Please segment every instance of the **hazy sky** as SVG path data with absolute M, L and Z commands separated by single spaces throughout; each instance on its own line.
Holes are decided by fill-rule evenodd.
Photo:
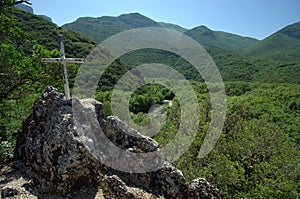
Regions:
M 300 0 L 30 0 L 32 3 L 35 14 L 43 14 L 51 17 L 53 21 L 60 26 L 74 21 L 78 18 L 84 16 L 100 17 L 101 16 L 119 16 L 117 15 L 136 12 L 158 21 L 173 23 L 189 29 L 203 24 L 213 30 L 218 30 L 261 39 L 266 37 L 287 25 L 300 21 Z

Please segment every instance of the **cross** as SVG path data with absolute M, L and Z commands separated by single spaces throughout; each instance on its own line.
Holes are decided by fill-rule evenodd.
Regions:
M 84 59 L 80 58 L 66 58 L 65 56 L 65 52 L 63 40 L 63 35 L 59 34 L 60 52 L 60 58 L 42 58 L 42 62 L 51 63 L 55 63 L 60 62 L 62 66 L 63 77 L 64 85 L 64 92 L 67 100 L 71 99 L 70 98 L 70 93 L 68 80 L 67 73 L 66 63 L 84 63 Z

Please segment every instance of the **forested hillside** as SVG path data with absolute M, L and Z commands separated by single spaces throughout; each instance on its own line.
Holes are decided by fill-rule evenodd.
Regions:
M 247 55 L 258 58 L 266 58 L 275 60 L 286 61 L 300 61 L 300 22 L 289 25 L 275 33 L 253 46 L 248 49 L 247 48 L 246 55 Z
M 299 198 L 300 190 L 299 184 L 300 168 L 300 62 L 295 53 L 281 53 L 281 58 L 277 60 L 265 48 L 264 43 L 275 38 L 279 46 L 274 52 L 283 52 L 279 49 L 291 48 L 289 52 L 299 52 L 299 44 L 295 42 L 290 46 L 291 42 L 298 39 L 298 23 L 278 32 L 281 36 L 272 36 L 260 42 L 256 40 L 226 33 L 212 31 L 204 27 L 198 27 L 186 33 L 204 45 L 218 66 L 224 80 L 227 98 L 227 110 L 225 124 L 220 138 L 216 146 L 210 154 L 204 158 L 198 158 L 198 153 L 211 119 L 212 110 L 209 91 L 201 76 L 186 61 L 171 53 L 152 49 L 142 50 L 127 54 L 114 62 L 105 72 L 100 82 L 95 98 L 103 103 L 106 117 L 111 114 L 110 100 L 114 86 L 125 73 L 132 68 L 143 63 L 165 63 L 175 68 L 188 79 L 198 98 L 200 109 L 200 122 L 196 137 L 192 144 L 182 157 L 174 163 L 190 180 L 197 177 L 204 177 L 218 187 L 223 198 Z M 60 28 L 53 23 L 33 14 L 14 9 L 9 5 L 0 4 L 0 144 L 0 160 L 3 162 L 11 160 L 15 143 L 15 137 L 22 127 L 22 123 L 30 113 L 34 102 L 47 85 L 52 85 L 63 91 L 61 68 L 60 64 L 46 64 L 41 62 L 41 57 L 59 57 L 57 34 L 64 34 L 66 52 L 68 57 L 86 57 L 95 46 L 99 42 L 115 33 L 132 28 L 140 27 L 141 20 L 145 26 L 164 26 L 182 29 L 174 25 L 158 23 L 139 14 L 123 15 L 118 18 L 108 17 L 99 18 L 102 22 L 97 25 L 104 31 L 97 34 L 90 28 L 96 19 L 92 18 L 81 18 L 76 22 L 82 26 L 82 31 L 86 31 L 86 36 L 65 28 L 71 29 L 71 24 Z M 149 108 L 155 104 L 162 104 L 167 112 L 166 124 L 154 138 L 162 147 L 171 141 L 180 125 L 181 111 L 176 95 L 167 88 L 156 84 L 147 84 L 137 89 L 130 98 L 129 108 L 131 116 L 136 124 L 143 126 L 152 121 L 148 114 Z M 68 70 L 71 88 L 80 65 L 75 64 L 68 64 Z M 172 106 L 163 105 L 162 100 L 172 100 Z M 257 49 L 262 49 L 266 54 L 256 55 Z M 156 75 L 163 74 L 158 70 Z M 98 72 L 91 71 L 91 75 Z
M 60 64 L 46 64 L 41 62 L 41 57 L 60 57 L 59 53 L 58 34 L 63 34 L 67 56 L 71 56 L 86 57 L 90 51 L 95 45 L 93 41 L 84 36 L 69 30 L 63 30 L 52 23 L 39 16 L 7 6 L 1 4 L 0 23 L 0 111 L 0 155 L 1 161 L 12 156 L 12 151 L 14 146 L 16 133 L 20 130 L 23 120 L 30 114 L 33 103 L 47 85 L 53 85 L 61 89 L 63 88 L 62 79 L 61 68 Z M 68 71 L 72 85 L 72 80 L 75 76 L 79 67 L 78 65 L 68 64 Z
M 70 29 L 81 33 L 89 37 L 98 43 L 119 32 L 135 28 L 148 27 L 163 27 L 182 32 L 198 42 L 208 51 L 218 66 L 224 81 L 250 81 L 271 83 L 278 82 L 300 83 L 299 59 L 296 56 L 300 46 L 297 42 L 293 43 L 292 39 L 275 41 L 271 44 L 267 43 L 268 38 L 262 41 L 247 37 L 245 37 L 220 31 L 214 31 L 204 26 L 199 26 L 189 30 L 185 30 L 179 26 L 173 24 L 161 23 L 156 22 L 138 13 L 122 15 L 116 17 L 103 17 L 95 18 L 87 17 L 79 18 L 77 21 L 64 25 L 63 28 Z M 134 66 L 144 63 L 161 62 L 172 66 L 182 73 L 188 79 L 192 79 L 198 81 L 202 81 L 202 79 L 189 64 L 169 53 L 151 49 L 149 50 L 141 50 L 128 54 L 122 61 L 128 64 Z M 296 23 L 274 34 L 275 35 L 280 34 L 284 32 L 288 35 L 296 35 L 298 31 Z M 279 55 L 269 56 L 272 51 Z
M 72 23 L 66 24 L 62 26 L 65 29 L 74 30 L 83 34 L 94 40 L 97 44 L 109 37 L 113 35 L 129 29 L 145 27 L 156 27 L 160 26 L 158 23 L 144 16 L 137 13 L 131 14 L 125 14 L 118 17 L 112 17 L 106 16 L 97 18 L 87 17 L 83 17 Z
M 259 43 L 259 41 L 255 39 L 247 37 L 243 37 L 241 36 L 228 33 L 219 31 L 213 31 L 208 28 L 204 26 L 201 26 L 194 28 L 185 32 L 185 34 L 191 37 L 201 44 L 203 46 L 206 48 L 217 48 L 223 50 L 237 52 L 241 53 L 242 52 L 246 49 L 258 43 Z

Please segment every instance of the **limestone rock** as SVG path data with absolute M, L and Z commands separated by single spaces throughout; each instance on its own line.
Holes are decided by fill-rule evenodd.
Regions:
M 150 138 L 142 135 L 137 131 L 131 128 L 119 119 L 113 116 L 104 119 L 102 104 L 93 99 L 80 100 L 75 98 L 71 100 L 65 100 L 62 94 L 53 87 L 49 85 L 35 103 L 31 114 L 24 123 L 22 131 L 18 135 L 16 147 L 14 153 L 16 167 L 27 174 L 34 180 L 36 187 L 40 193 L 54 193 L 66 197 L 80 188 L 86 186 L 100 187 L 104 196 L 108 198 L 154 198 L 160 196 L 167 198 L 196 198 L 200 196 L 204 198 L 219 198 L 218 191 L 205 181 L 197 179 L 188 186 L 182 173 L 168 162 L 161 162 L 160 150 L 157 142 Z M 152 159 L 148 164 L 163 164 L 161 168 L 156 171 L 135 173 L 126 172 L 115 169 L 114 165 L 108 166 L 107 161 L 116 162 L 124 166 L 135 168 L 140 166 L 144 159 L 139 157 L 148 152 L 157 152 L 157 161 Z M 138 155 L 136 161 L 127 161 L 126 156 L 130 152 Z M 122 149 L 122 153 L 118 154 L 117 148 Z M 112 149 L 112 143 L 116 149 Z
M 27 173 L 38 181 L 38 190 L 41 192 L 56 192 L 65 195 L 77 187 L 82 186 L 86 184 L 97 183 L 99 176 L 104 168 L 99 163 L 77 139 L 76 125 L 75 127 L 72 117 L 72 113 L 71 100 L 63 100 L 63 94 L 57 92 L 55 88 L 51 87 L 47 87 L 45 91 L 39 99 L 35 102 L 33 112 L 25 122 L 23 128 L 22 132 L 19 133 L 15 150 L 16 166 Z

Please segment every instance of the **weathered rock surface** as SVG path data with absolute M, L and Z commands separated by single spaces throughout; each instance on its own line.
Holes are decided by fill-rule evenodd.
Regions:
M 104 193 L 104 197 L 108 199 L 122 198 L 123 199 L 146 199 L 144 198 L 150 199 L 154 199 L 158 198 L 154 195 L 146 192 L 138 188 L 132 187 L 130 187 L 123 182 L 118 176 L 114 175 L 110 176 L 105 176 L 100 182 L 100 186 L 102 189 Z
M 117 118 L 112 116 L 104 120 L 102 109 L 102 104 L 93 99 L 80 100 L 75 98 L 72 105 L 72 100 L 64 100 L 63 95 L 57 91 L 54 87 L 48 86 L 42 95 L 35 103 L 32 114 L 28 117 L 23 126 L 23 130 L 18 135 L 17 144 L 15 150 L 15 166 L 30 176 L 35 182 L 37 190 L 42 194 L 54 193 L 66 197 L 76 190 L 86 186 L 100 187 L 105 198 L 154 198 L 160 196 L 167 198 L 208 198 L 220 198 L 217 190 L 204 179 L 197 179 L 187 186 L 183 173 L 165 161 L 161 169 L 154 171 L 142 173 L 130 173 L 114 169 L 102 164 L 110 159 L 109 153 L 111 153 L 108 142 L 102 140 L 109 139 L 114 145 L 128 152 L 139 154 L 150 152 L 159 152 L 158 144 L 153 139 L 144 136 L 135 130 L 131 128 Z M 117 157 L 119 164 L 125 165 L 129 167 L 138 167 L 143 159 L 135 161 L 126 162 L 126 157 L 122 153 Z M 78 110 L 79 114 L 74 114 L 72 106 Z M 100 124 L 100 128 L 96 124 Z
M 194 179 L 190 184 L 188 188 L 190 198 L 210 198 L 219 199 L 221 198 L 217 189 L 210 184 L 206 179 L 202 178 L 196 178 L 198 179 Z
M 79 186 L 88 184 L 97 183 L 99 177 L 105 172 L 103 167 L 99 163 L 80 142 L 76 140 L 77 136 L 76 127 L 73 123 L 71 101 L 63 100 L 63 94 L 59 93 L 52 87 L 47 87 L 44 93 L 35 103 L 33 112 L 25 122 L 22 132 L 18 136 L 15 152 L 16 166 L 27 173 L 38 181 L 38 188 L 40 192 L 56 192 L 66 196 L 71 191 Z

